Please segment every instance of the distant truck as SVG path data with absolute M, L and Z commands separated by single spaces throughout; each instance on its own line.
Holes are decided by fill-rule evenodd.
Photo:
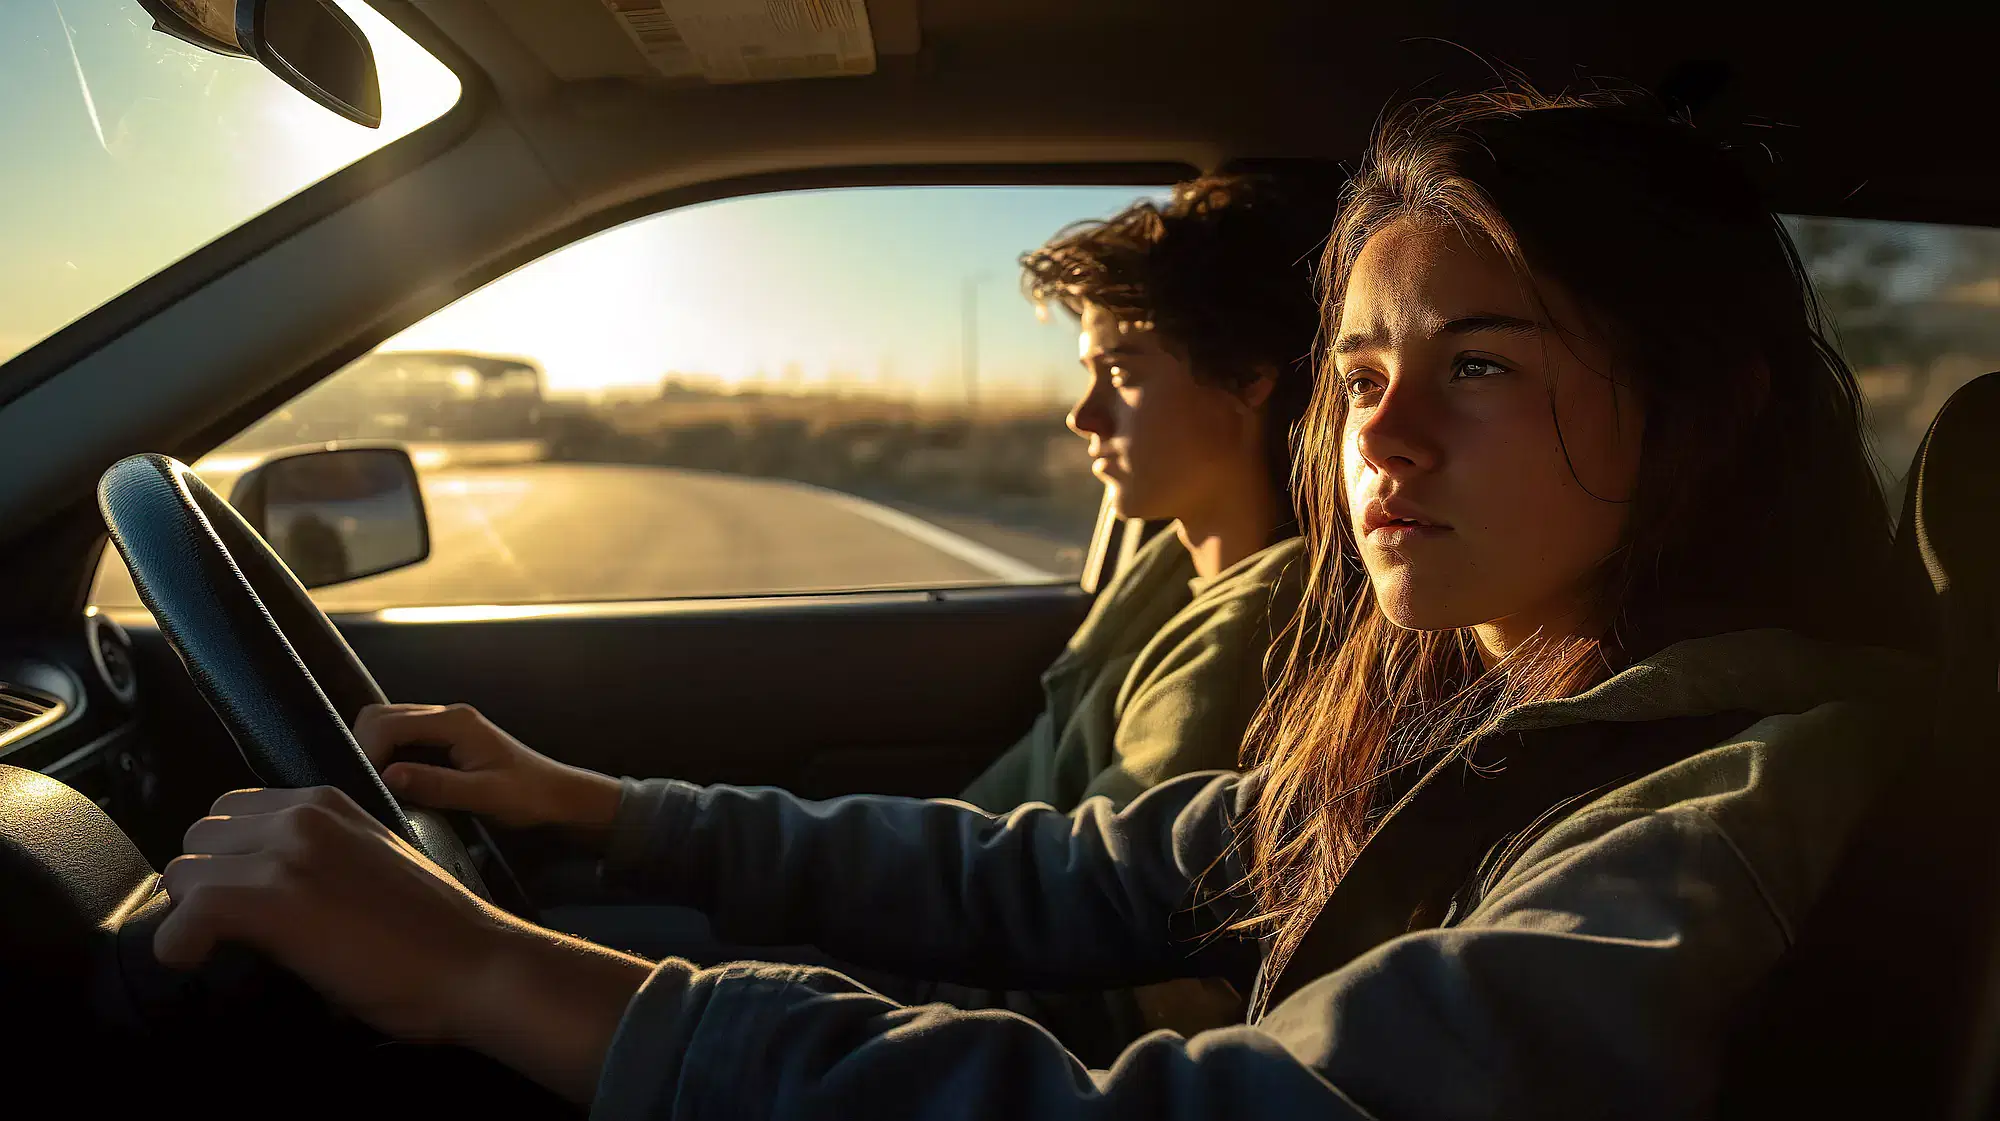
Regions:
M 436 442 L 514 440 L 540 438 L 545 415 L 544 370 L 529 359 L 455 351 L 392 351 L 367 354 L 286 405 L 231 442 L 232 448 L 246 450 L 353 439 Z

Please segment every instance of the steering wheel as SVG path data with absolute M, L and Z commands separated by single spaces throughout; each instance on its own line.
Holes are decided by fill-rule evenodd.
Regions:
M 114 544 L 129 568 L 140 598 L 258 778 L 274 788 L 333 786 L 471 890 L 490 901 L 494 898 L 475 866 L 465 838 L 436 812 L 399 806 L 350 732 L 350 720 L 365 704 L 386 702 L 384 693 L 339 632 L 264 540 L 187 466 L 167 456 L 146 453 L 118 461 L 101 477 L 97 499 Z

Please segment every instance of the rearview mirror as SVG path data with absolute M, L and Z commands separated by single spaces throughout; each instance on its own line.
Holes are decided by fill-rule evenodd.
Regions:
M 153 20 L 155 29 L 214 53 L 253 59 L 316 102 L 365 127 L 376 128 L 381 125 L 381 100 L 375 58 L 364 34 L 332 0 L 138 0 Z
M 426 559 L 430 549 L 428 524 L 415 467 L 407 452 L 393 446 L 313 450 L 272 458 L 241 476 L 232 490 L 231 504 L 260 533 L 306 588 L 319 588 L 403 568 Z

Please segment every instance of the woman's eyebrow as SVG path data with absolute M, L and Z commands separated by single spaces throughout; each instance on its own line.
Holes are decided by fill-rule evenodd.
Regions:
M 1513 316 L 1496 314 L 1480 314 L 1460 317 L 1447 321 L 1438 328 L 1434 336 L 1471 334 L 1491 332 L 1522 336 L 1536 336 L 1548 329 L 1545 324 L 1532 320 Z
M 1549 329 L 1547 325 L 1537 321 L 1503 314 L 1478 314 L 1450 319 L 1429 333 L 1429 337 L 1493 332 L 1522 336 L 1536 336 Z M 1388 345 L 1389 335 L 1385 330 L 1344 334 L 1331 345 L 1334 354 L 1346 354 L 1368 349 L 1378 349 Z
M 1365 349 L 1380 348 L 1387 338 L 1386 332 L 1378 331 L 1362 333 L 1350 333 L 1339 337 L 1332 345 L 1332 352 L 1338 354 L 1346 354 Z

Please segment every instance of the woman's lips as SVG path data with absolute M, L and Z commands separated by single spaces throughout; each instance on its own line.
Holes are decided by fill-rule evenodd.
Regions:
M 1391 523 L 1375 527 L 1367 535 L 1369 539 L 1381 541 L 1386 544 L 1397 545 L 1451 533 L 1450 527 L 1416 523 Z
M 1401 496 L 1389 495 L 1374 498 L 1363 508 L 1360 529 L 1363 540 L 1379 547 L 1397 549 L 1440 537 L 1453 531 L 1450 525 L 1437 520 L 1426 511 Z

